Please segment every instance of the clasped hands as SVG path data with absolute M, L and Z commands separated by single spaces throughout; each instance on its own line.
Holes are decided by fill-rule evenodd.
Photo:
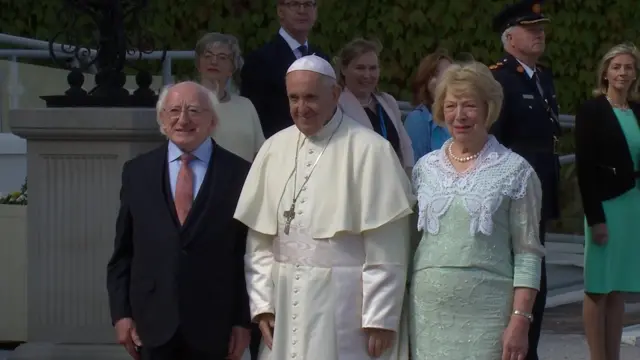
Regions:
M 363 331 L 368 335 L 367 348 L 368 352 L 371 357 L 378 358 L 387 350 L 392 347 L 395 336 L 395 331 L 385 329 L 373 328 L 364 328 Z M 274 314 L 269 313 L 258 315 L 257 320 L 265 345 L 270 349 L 272 349 L 273 341 L 273 333 L 275 325 L 275 318 Z
M 134 321 L 130 318 L 124 318 L 117 321 L 115 325 L 115 329 L 118 343 L 124 346 L 126 350 L 133 359 L 138 360 L 140 359 L 140 354 L 139 350 L 143 345 L 138 335 Z M 228 355 L 225 359 L 232 360 L 240 360 L 242 357 L 250 342 L 250 330 L 239 326 L 234 326 L 231 331 L 229 345 Z

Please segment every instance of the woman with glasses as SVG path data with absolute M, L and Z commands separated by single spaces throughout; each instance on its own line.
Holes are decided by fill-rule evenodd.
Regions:
M 234 36 L 220 33 L 208 33 L 197 42 L 195 50 L 196 54 L 196 68 L 199 74 L 201 84 L 216 93 L 220 103 L 216 108 L 216 112 L 219 122 L 212 136 L 219 145 L 250 162 L 251 163 L 265 139 L 262 130 L 259 118 L 255 108 L 250 100 L 244 97 L 231 93 L 229 86 L 234 75 L 238 74 L 243 64 L 239 45 L 237 40 Z

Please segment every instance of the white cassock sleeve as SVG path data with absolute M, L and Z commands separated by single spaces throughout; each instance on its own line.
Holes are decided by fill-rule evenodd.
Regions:
M 245 256 L 245 275 L 247 290 L 249 297 L 251 319 L 254 321 L 256 316 L 264 313 L 270 313 L 275 314 L 275 311 L 273 298 L 274 284 L 271 277 L 274 258 L 272 248 L 273 236 L 260 233 L 253 230 L 249 229 L 247 237 L 247 248 Z
M 365 263 L 363 267 L 362 279 L 363 283 L 362 328 L 377 328 L 398 331 L 401 317 L 406 284 L 410 237 L 409 226 L 409 216 L 399 219 L 375 229 L 364 232 Z

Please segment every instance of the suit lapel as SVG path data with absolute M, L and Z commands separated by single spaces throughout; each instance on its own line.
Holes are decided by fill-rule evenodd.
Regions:
M 339 99 L 339 103 L 341 108 L 344 113 L 362 125 L 372 130 L 374 129 L 369 118 L 365 111 L 356 98 L 354 94 L 345 88 L 342 93 Z
M 630 107 L 632 111 L 633 112 L 637 122 L 640 127 L 640 103 L 634 102 L 630 102 Z
M 181 229 L 183 232 L 193 225 L 197 222 L 200 215 L 200 209 L 202 206 L 203 202 L 206 202 L 206 198 L 210 187 L 209 185 L 213 170 L 212 162 L 215 152 L 215 148 L 212 148 L 212 150 L 206 172 L 197 194 L 195 197 L 190 210 Z
M 310 44 L 309 47 L 309 55 L 315 54 L 316 55 L 322 57 L 324 57 L 320 55 L 323 55 L 321 49 Z
M 222 169 L 229 169 L 228 159 L 221 148 L 214 143 L 213 149 L 206 174 L 192 208 L 185 222 L 184 231 L 189 231 L 189 235 L 183 238 L 183 246 L 187 246 L 193 241 L 198 238 L 199 233 L 205 228 L 201 226 L 205 221 L 209 227 L 215 227 L 219 219 L 215 215 L 212 207 L 223 204 L 224 202 L 225 187 L 229 184 L 230 179 L 229 175 L 230 171 L 222 171 Z
M 389 118 L 399 136 L 400 132 L 400 130 L 397 125 L 398 123 L 398 119 L 396 119 L 396 112 L 391 108 L 389 103 L 387 101 L 382 95 L 378 94 L 374 94 L 375 97 L 377 101 L 381 106 L 386 114 Z
M 168 145 L 166 142 L 162 150 L 157 151 L 157 155 L 152 164 L 152 168 L 149 173 L 151 177 L 149 184 L 153 193 L 160 194 L 163 196 L 161 198 L 163 203 L 161 207 L 165 213 L 173 222 L 174 227 L 179 229 L 180 227 L 171 190 L 169 176 L 168 153 Z
M 291 64 L 297 59 L 296 56 L 291 48 L 284 38 L 278 34 L 277 34 L 273 41 L 274 41 L 275 49 L 277 54 L 277 58 L 281 59 L 281 62 L 286 71 Z
M 531 77 L 530 78 L 525 69 L 515 57 L 509 54 L 505 57 L 508 59 L 507 66 L 511 67 L 513 71 L 517 73 L 520 78 L 526 85 L 531 91 L 534 97 L 545 106 L 544 99 L 540 93 L 537 86 L 534 78 Z M 541 83 L 542 86 L 542 79 L 540 79 Z
M 600 109 L 604 109 L 602 115 L 607 125 L 611 129 L 607 132 L 609 137 L 608 142 L 610 146 L 618 148 L 611 152 L 617 154 L 628 154 L 628 144 L 622 128 L 615 113 L 613 108 L 605 96 L 603 94 L 597 98 L 601 105 Z
M 548 119 L 553 122 L 557 134 L 561 133 L 561 130 L 558 117 L 557 109 L 553 107 L 550 99 L 551 95 L 551 90 L 546 84 L 546 76 L 541 72 L 537 73 L 545 98 L 539 91 L 535 78 L 529 76 L 522 65 L 513 55 L 507 54 L 505 58 L 505 66 L 508 66 L 517 74 L 530 90 L 533 95 L 532 95 L 540 104 L 547 113 Z M 549 114 L 549 109 L 553 113 Z M 532 70 L 537 71 L 537 68 Z

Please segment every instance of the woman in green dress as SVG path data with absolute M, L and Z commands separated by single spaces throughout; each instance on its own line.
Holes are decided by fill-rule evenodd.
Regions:
M 577 176 L 585 214 L 585 248 L 583 321 L 592 360 L 619 360 L 620 347 L 623 324 L 625 294 L 640 292 L 640 240 L 640 185 L 637 179 L 640 169 L 640 103 L 634 101 L 638 94 L 638 81 L 637 76 L 640 71 L 640 53 L 633 45 L 623 44 L 612 47 L 603 58 L 599 67 L 596 97 L 585 102 L 576 115 L 575 135 Z
M 540 283 L 544 249 L 539 240 L 539 229 L 541 205 L 541 185 L 535 171 L 526 160 L 501 144 L 487 131 L 499 115 L 503 99 L 502 88 L 487 67 L 477 62 L 463 65 L 453 64 L 445 71 L 436 92 L 433 108 L 434 119 L 440 126 L 446 126 L 452 137 L 440 148 L 422 157 L 413 168 L 412 180 L 419 205 L 417 228 L 422 234 L 413 259 L 409 300 L 410 336 L 413 360 L 474 360 L 525 359 L 528 352 L 528 337 L 533 305 Z

